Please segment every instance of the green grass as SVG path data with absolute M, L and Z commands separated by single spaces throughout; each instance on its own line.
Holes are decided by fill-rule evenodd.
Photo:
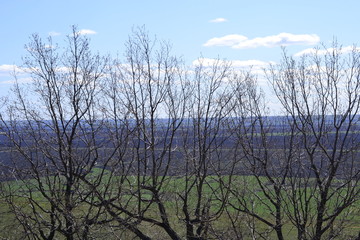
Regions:
M 186 182 L 184 177 L 166 177 L 164 185 L 161 192 L 172 225 L 183 237 L 185 234 L 185 228 L 183 222 L 179 219 L 183 218 L 180 206 L 180 211 L 176 211 L 177 207 L 178 194 L 183 192 Z M 274 210 L 265 206 L 265 204 L 270 204 L 269 200 L 266 200 L 264 194 L 259 187 L 256 179 L 252 176 L 234 176 L 231 182 L 232 186 L 238 186 L 240 190 L 245 187 L 250 189 L 263 199 L 262 201 L 254 199 L 255 205 L 255 212 L 267 219 L 272 219 L 271 211 Z M 6 191 L 6 186 L 14 190 L 19 196 L 14 198 L 16 205 L 21 207 L 26 211 L 30 209 L 26 198 L 20 195 L 26 196 L 29 189 L 33 189 L 33 196 L 44 208 L 48 208 L 48 204 L 43 198 L 42 194 L 33 188 L 36 184 L 35 180 L 27 180 L 26 184 L 20 181 L 16 181 L 2 182 L 5 187 L 2 191 Z M 0 198 L 0 239 L 18 239 L 18 234 L 22 231 L 15 220 L 15 216 L 9 211 L 10 209 L 5 200 Z M 344 232 L 344 238 L 358 234 L 360 223 L 360 202 L 357 202 L 348 209 L 352 213 L 347 216 L 343 216 L 347 225 Z M 224 235 L 228 234 L 232 234 L 229 228 L 231 225 L 230 218 L 224 212 L 213 224 L 214 230 Z M 141 223 L 140 228 L 145 230 L 156 239 L 166 239 L 166 234 L 162 230 L 155 226 L 147 223 Z M 219 186 L 218 180 L 216 176 L 209 176 L 205 181 L 209 184 L 204 187 L 205 200 L 211 198 L 212 189 L 217 189 Z M 292 239 L 296 234 L 296 230 L 289 220 L 285 216 L 283 229 L 286 239 Z M 246 239 L 250 234 L 249 229 L 246 224 L 247 215 L 240 214 L 238 220 L 235 224 L 243 233 Z M 137 176 L 128 176 L 122 187 L 128 190 L 133 185 L 137 185 Z M 189 208 L 194 209 L 197 201 L 196 188 L 193 188 L 190 193 Z M 152 217 L 160 220 L 156 206 L 152 205 L 146 213 L 148 217 Z M 266 225 L 257 220 L 253 220 L 258 230 L 263 232 L 269 229 Z M 87 211 L 88 206 L 85 204 L 80 204 L 76 209 L 75 213 L 80 215 Z M 98 227 L 97 232 L 98 236 L 110 232 L 110 228 L 107 224 L 107 227 Z M 89 176 L 89 179 L 96 178 L 103 170 L 99 168 L 95 168 Z M 221 203 L 219 201 L 213 200 L 210 211 L 214 212 L 218 210 Z M 124 193 L 122 196 L 122 201 L 128 201 L 134 199 L 132 195 Z M 227 209 L 230 215 L 235 218 L 237 212 L 229 206 Z M 143 196 L 150 199 L 152 194 L 147 190 L 143 190 Z M 102 181 L 108 181 L 110 173 L 106 169 L 106 174 Z M 119 181 L 120 176 L 115 176 L 113 179 L 115 188 L 115 182 Z M 272 239 L 275 238 L 275 232 L 271 232 L 268 236 Z M 126 232 L 123 238 L 131 237 L 132 233 Z M 263 177 L 259 180 L 265 184 L 268 180 Z M 222 176 L 225 182 L 229 181 L 229 176 Z M 137 204 L 131 201 L 129 207 L 135 207 Z M 151 177 L 143 177 L 144 181 L 150 181 Z M 232 203 L 236 204 L 236 199 L 231 198 Z M 271 185 L 268 190 L 271 191 Z M 312 209 L 315 209 L 315 203 Z M 112 239 L 109 235 L 108 239 Z

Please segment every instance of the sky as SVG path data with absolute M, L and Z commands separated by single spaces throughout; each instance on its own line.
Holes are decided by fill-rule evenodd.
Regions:
M 345 0 L 341 1 L 329 0 L 279 0 L 244 1 L 240 0 L 183 0 L 179 1 L 141 0 L 128 1 L 118 0 L 105 0 L 99 1 L 77 0 L 0 0 L 0 97 L 5 96 L 12 85 L 14 79 L 12 72 L 22 66 L 22 59 L 27 54 L 25 46 L 29 41 L 32 34 L 36 33 L 45 38 L 52 36 L 54 42 L 62 42 L 71 31 L 71 26 L 76 25 L 79 30 L 91 39 L 91 48 L 103 54 L 124 54 L 124 44 L 135 27 L 144 26 L 151 36 L 171 42 L 174 55 L 180 56 L 189 65 L 194 65 L 199 58 L 213 59 L 218 58 L 232 61 L 234 66 L 251 66 L 266 67 L 268 63 L 276 63 L 280 61 L 282 52 L 280 46 L 286 46 L 288 53 L 297 56 L 321 44 L 329 46 L 335 38 L 343 46 L 360 45 L 359 17 L 360 1 L 356 0 Z

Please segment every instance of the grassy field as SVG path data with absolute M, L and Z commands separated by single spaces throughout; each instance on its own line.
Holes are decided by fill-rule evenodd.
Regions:
M 243 234 L 244 239 L 250 239 L 250 232 L 249 223 L 253 223 L 259 232 L 267 232 L 268 239 L 276 239 L 275 232 L 270 230 L 267 226 L 260 221 L 238 212 L 229 206 L 218 219 L 213 222 L 213 230 L 225 239 L 232 239 L 235 235 L 231 228 L 232 224 L 230 216 L 237 221 L 235 223 L 238 231 Z M 185 182 L 184 177 L 168 177 L 164 186 L 165 205 L 169 215 L 170 219 L 172 225 L 181 236 L 185 236 L 185 226 L 180 219 L 183 218 L 181 210 L 177 204 L 177 194 L 184 188 Z M 9 211 L 10 209 L 3 197 L 0 201 L 0 239 L 19 239 L 20 233 L 24 231 L 17 222 L 15 216 Z M 342 235 L 340 239 L 347 239 L 358 234 L 360 230 L 360 203 L 357 202 L 348 209 L 350 214 L 341 216 L 345 218 L 345 227 Z M 94 238 L 100 238 L 117 239 L 113 233 L 118 234 L 119 239 L 127 239 L 133 237 L 131 233 L 122 231 L 122 229 L 115 230 L 111 225 L 116 225 L 115 222 L 98 227 L 95 231 Z M 232 180 L 233 186 L 243 187 L 245 184 L 254 191 L 258 191 L 257 197 L 264 199 L 264 194 L 259 188 L 254 177 L 250 176 L 235 176 Z M 155 239 L 167 239 L 166 233 L 159 228 L 151 224 L 142 222 L 139 229 L 142 229 Z M 266 205 L 270 203 L 268 200 L 256 202 L 254 211 L 258 214 L 267 219 L 274 218 Z M 287 217 L 284 217 L 283 231 L 286 239 L 293 239 L 297 233 L 295 228 Z M 217 188 L 218 183 L 216 177 L 209 176 L 207 180 L 209 184 L 204 190 L 204 194 L 210 194 L 212 190 Z M 30 206 L 26 198 L 14 197 L 15 204 L 23 210 L 27 211 L 31 211 Z M 17 190 L 19 193 L 26 190 L 29 186 L 24 186 L 22 182 L 10 181 L 3 184 Z M 48 204 L 39 192 L 33 191 L 32 196 L 42 207 L 47 208 Z M 159 219 L 157 211 L 154 205 L 154 209 L 150 208 L 147 212 L 147 215 Z M 194 199 L 190 199 L 189 208 L 195 208 L 196 198 L 195 190 L 190 196 Z M 210 211 L 215 211 L 219 209 L 220 202 L 214 201 Z M 136 176 L 129 176 L 128 182 L 136 185 Z M 87 206 L 79 205 L 76 210 L 80 215 Z M 33 180 L 28 180 L 29 185 L 34 184 Z M 236 199 L 230 199 L 234 204 L 236 204 Z M 94 176 L 99 172 L 93 172 Z M 59 235 L 56 239 L 62 239 Z M 225 175 L 223 180 L 227 180 Z M 3 193 L 7 190 L 3 188 Z M 126 200 L 126 195 L 122 197 Z M 337 227 L 337 222 L 333 225 Z M 265 178 L 261 179 L 265 182 Z M 131 199 L 130 195 L 127 199 Z

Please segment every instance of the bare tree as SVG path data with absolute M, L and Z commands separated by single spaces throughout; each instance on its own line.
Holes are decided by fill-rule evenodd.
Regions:
M 99 150 L 102 144 L 96 135 L 101 134 L 103 123 L 97 105 L 99 98 L 99 83 L 105 75 L 106 59 L 90 52 L 88 39 L 78 33 L 74 26 L 72 33 L 68 37 L 68 47 L 61 53 L 50 39 L 45 44 L 38 35 L 33 35 L 30 44 L 26 46 L 29 53 L 24 62 L 32 78 L 32 83 L 24 87 L 19 84 L 14 85 L 13 96 L 6 113 L 6 118 L 2 116 L 2 129 L 11 143 L 11 156 L 13 160 L 9 166 L 12 170 L 12 181 L 5 185 L 3 191 L 5 198 L 17 220 L 23 228 L 23 239 L 55 239 L 61 235 L 67 239 L 87 239 L 91 228 L 94 224 L 106 219 L 102 208 L 92 204 L 95 200 L 91 190 L 83 184 L 81 179 L 88 179 L 96 182 L 92 175 L 101 154 Z
M 289 218 L 298 230 L 298 239 L 320 239 L 324 237 L 331 239 L 336 238 L 343 228 L 344 221 L 341 220 L 347 216 L 346 212 L 352 210 L 352 206 L 359 198 L 359 190 L 358 186 L 360 166 L 356 160 L 358 156 L 358 116 L 360 104 L 359 98 L 360 76 L 359 53 L 355 48 L 348 54 L 343 54 L 343 49 L 334 43 L 331 49 L 317 49 L 314 54 L 304 56 L 297 61 L 284 53 L 282 64 L 277 68 L 273 68 L 269 73 L 269 78 L 273 84 L 276 94 L 288 117 L 290 125 L 295 127 L 296 133 L 302 142 L 297 155 L 293 155 L 296 164 L 292 164 L 288 180 L 289 184 L 286 211 Z
M 256 77 L 249 72 L 242 78 L 246 81 L 237 81 L 233 82 L 235 92 L 234 99 L 236 106 L 234 109 L 233 126 L 237 143 L 236 148 L 237 153 L 233 160 L 236 161 L 237 168 L 243 170 L 237 174 L 245 177 L 237 176 L 230 187 L 231 195 L 232 200 L 228 201 L 231 208 L 245 216 L 243 222 L 250 230 L 250 234 L 253 239 L 262 238 L 268 238 L 271 231 L 275 231 L 276 235 L 278 239 L 284 239 L 283 226 L 285 222 L 284 215 L 284 201 L 283 196 L 289 174 L 289 170 L 292 163 L 292 156 L 295 151 L 296 142 L 294 138 L 294 130 L 283 118 L 269 117 L 266 106 L 266 100 L 264 95 L 258 87 Z M 239 215 L 232 214 L 228 214 L 229 218 L 239 217 Z M 236 232 L 236 225 L 233 226 Z M 231 221 L 235 222 L 236 218 Z
M 174 182 L 170 176 L 176 174 L 176 166 L 179 165 L 178 152 L 176 148 L 176 134 L 184 118 L 186 100 L 185 77 L 180 61 L 175 57 L 170 55 L 170 48 L 169 44 L 150 39 L 143 28 L 138 28 L 133 34 L 127 43 L 126 62 L 122 63 L 118 61 L 113 65 L 111 83 L 104 87 L 109 104 L 106 108 L 107 114 L 116 124 L 117 120 L 126 127 L 129 134 L 126 141 L 116 131 L 112 136 L 115 142 L 123 142 L 121 154 L 116 154 L 117 164 L 111 166 L 110 170 L 114 173 L 109 181 L 108 189 L 111 193 L 102 194 L 96 189 L 99 199 L 99 205 L 103 205 L 114 220 L 121 228 L 126 229 L 141 239 L 162 238 L 180 239 L 180 235 L 174 228 L 173 210 L 169 211 L 169 201 L 171 189 Z M 156 229 L 151 231 L 146 227 L 151 225 Z
M 130 132 L 127 150 L 118 160 L 124 163 L 115 167 L 112 171 L 120 173 L 120 177 L 113 175 L 112 194 L 103 197 L 99 193 L 100 205 L 105 205 L 108 212 L 120 226 L 142 239 L 161 238 L 180 239 L 184 237 L 188 239 L 204 239 L 216 236 L 216 231 L 211 224 L 220 217 L 226 205 L 227 190 L 223 187 L 230 181 L 231 172 L 222 161 L 227 153 L 222 151 L 230 134 L 224 128 L 228 126 L 226 118 L 231 110 L 231 90 L 225 86 L 230 68 L 219 61 L 209 68 L 202 64 L 192 72 L 183 67 L 178 59 L 170 55 L 170 45 L 151 40 L 143 29 L 139 29 L 132 35 L 127 44 L 126 63 L 117 63 L 113 73 L 113 80 L 107 89 L 108 95 L 116 110 L 123 105 L 125 114 L 130 120 L 126 123 Z M 148 226 L 153 226 L 154 231 L 149 231 Z
M 356 160 L 358 153 L 358 136 L 357 131 L 359 103 L 359 54 L 355 47 L 350 54 L 344 55 L 341 48 L 334 44 L 332 49 L 318 50 L 315 54 L 305 56 L 297 61 L 285 54 L 281 65 L 273 67 L 266 73 L 284 110 L 284 115 L 280 117 L 267 117 L 265 98 L 259 91 L 253 76 L 248 75 L 246 83 L 235 81 L 234 88 L 237 89 L 234 98 L 237 103 L 234 109 L 234 127 L 238 145 L 238 153 L 233 160 L 238 162 L 244 169 L 244 174 L 249 176 L 235 178 L 230 188 L 231 194 L 228 203 L 239 215 L 227 209 L 227 214 L 239 239 L 249 234 L 240 230 L 240 226 L 245 224 L 249 227 L 252 238 L 273 238 L 271 231 L 274 230 L 278 239 L 286 239 L 284 228 L 289 222 L 296 228 L 298 239 L 333 239 L 341 236 L 350 237 L 342 232 L 347 221 L 355 211 L 354 204 L 359 198 L 358 184 L 360 167 Z M 243 215 L 243 221 L 239 220 Z M 268 226 L 268 232 L 264 226 Z
M 187 239 L 197 239 L 220 238 L 222 233 L 212 224 L 217 221 L 224 211 L 226 205 L 229 192 L 227 188 L 234 172 L 233 161 L 228 161 L 232 156 L 232 144 L 230 140 L 232 135 L 232 131 L 229 127 L 229 118 L 234 105 L 232 100 L 233 90 L 227 83 L 232 76 L 232 70 L 230 65 L 223 61 L 218 60 L 209 65 L 201 61 L 194 71 L 193 78 L 191 86 L 192 90 L 187 109 L 186 120 L 183 125 L 182 132 L 183 150 L 184 174 L 184 185 L 178 194 L 179 198 L 179 213 L 185 224 Z
M 53 239 L 60 234 L 68 239 L 92 237 L 102 224 L 114 235 L 129 237 L 129 232 L 142 239 L 159 238 L 179 239 L 185 236 L 190 239 L 205 239 L 214 231 L 210 223 L 218 219 L 224 209 L 226 201 L 225 180 L 230 181 L 224 174 L 226 166 L 220 160 L 226 154 L 221 150 L 230 134 L 224 130 L 227 115 L 231 110 L 231 94 L 225 83 L 230 68 L 219 61 L 209 69 L 202 65 L 193 72 L 185 69 L 179 59 L 170 55 L 170 44 L 151 40 L 143 29 L 134 32 L 128 41 L 125 64 L 117 61 L 107 65 L 107 60 L 90 53 L 87 39 L 77 33 L 75 27 L 69 38 L 69 48 L 60 56 L 50 40 L 46 45 L 36 34 L 28 47 L 30 56 L 24 61 L 32 76 L 34 82 L 24 91 L 18 83 L 14 87 L 14 98 L 8 108 L 8 119 L 2 118 L 3 129 L 12 145 L 13 162 L 10 166 L 15 180 L 6 185 L 5 198 L 28 238 Z M 178 226 L 179 219 L 187 230 L 184 234 Z M 149 231 L 148 225 L 155 226 L 156 231 Z M 20 201 L 31 208 L 19 206 Z M 218 205 L 216 211 L 212 207 L 213 203 Z

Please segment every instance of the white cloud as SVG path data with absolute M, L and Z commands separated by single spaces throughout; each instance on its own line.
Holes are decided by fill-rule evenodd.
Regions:
M 313 48 L 310 48 L 303 50 L 293 55 L 296 57 L 300 57 L 299 56 L 316 54 L 319 55 L 324 55 L 328 53 L 330 53 L 334 51 L 334 48 L 321 49 Z M 355 50 L 356 51 L 360 51 L 360 48 L 356 48 L 353 46 L 347 46 L 345 47 L 341 47 L 343 48 L 339 49 L 339 53 L 344 54 L 351 52 Z
M 266 62 L 268 61 L 254 60 L 222 60 L 210 58 L 200 58 L 195 60 L 192 63 L 194 67 L 200 66 L 200 65 L 206 68 L 206 67 L 210 67 L 210 68 L 215 65 L 218 65 L 231 66 L 231 70 L 239 74 L 248 73 L 248 72 L 255 76 L 256 76 L 259 86 L 261 86 L 265 88 L 268 88 L 268 84 L 267 80 L 265 76 L 265 72 L 264 70 L 266 69 L 271 65 L 277 64 L 276 63 L 272 61 Z
M 57 36 L 61 35 L 61 33 L 54 31 L 52 31 L 48 33 L 48 35 L 54 37 L 52 36 Z
M 318 51 L 314 48 L 308 48 L 306 49 L 301 51 L 293 55 L 295 56 L 296 56 L 296 57 L 310 54 L 310 55 L 315 53 Z M 321 51 L 323 51 L 322 49 Z
M 213 38 L 207 41 L 203 46 L 207 47 L 212 46 L 227 46 L 232 47 L 237 44 L 239 43 L 247 40 L 247 37 L 241 35 L 233 34 L 231 35 L 227 35 L 223 37 L 217 38 Z
M 97 32 L 93 30 L 87 29 L 82 29 L 78 31 L 77 34 L 82 35 L 90 35 L 97 34 Z
M 26 68 L 22 68 L 16 65 L 4 64 L 2 65 L 0 65 L 0 84 L 12 84 L 16 82 L 16 81 L 19 83 L 27 83 L 32 81 L 31 77 L 26 73 L 27 69 Z
M 230 64 L 232 67 L 239 68 L 251 68 L 249 67 L 260 68 L 266 67 L 270 64 L 273 64 L 273 62 L 268 62 L 257 60 L 247 60 L 243 61 L 239 60 L 220 60 L 220 63 L 226 64 Z M 219 61 L 218 59 L 206 58 L 200 58 L 198 59 L 193 61 L 192 63 L 194 66 L 198 66 L 201 65 L 206 67 L 211 66 L 212 66 L 217 63 L 219 63 Z
M 15 65 L 3 64 L 4 65 L 0 65 L 0 72 L 7 73 L 19 72 L 23 72 L 23 69 Z
M 67 73 L 72 72 L 72 69 L 70 67 L 60 66 L 62 67 L 58 67 L 54 70 L 57 72 L 62 73 Z
M 217 23 L 225 22 L 228 20 L 224 18 L 216 18 L 211 20 L 208 22 Z
M 228 35 L 221 37 L 217 38 L 213 38 L 207 41 L 203 46 L 209 47 L 210 46 L 228 46 L 232 48 L 239 49 L 249 48 L 266 47 L 286 46 L 291 45 L 311 45 L 316 44 L 320 41 L 320 37 L 315 34 L 299 34 L 283 33 L 279 33 L 281 34 L 262 37 L 252 38 L 254 39 L 249 39 L 245 36 L 236 34 Z

